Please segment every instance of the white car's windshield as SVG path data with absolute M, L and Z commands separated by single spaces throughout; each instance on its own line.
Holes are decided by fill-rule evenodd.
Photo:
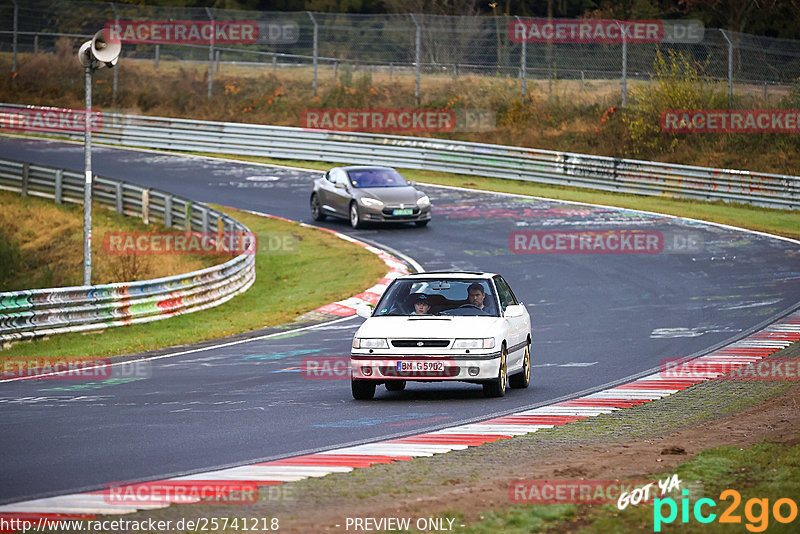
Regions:
M 490 281 L 486 279 L 465 279 L 431 278 L 430 279 L 396 280 L 392 283 L 378 303 L 374 316 L 406 315 L 487 316 L 498 316 L 497 300 Z

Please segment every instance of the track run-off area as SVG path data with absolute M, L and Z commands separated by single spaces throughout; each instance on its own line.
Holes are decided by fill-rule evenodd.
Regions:
M 353 333 L 363 319 L 353 317 L 287 333 L 176 353 L 151 361 L 149 378 L 82 390 L 79 382 L 21 380 L 0 384 L 0 416 L 7 427 L 0 440 L 5 459 L 0 468 L 0 504 L 101 488 L 112 482 L 163 479 L 361 444 L 474 422 L 586 394 L 654 371 L 666 360 L 698 355 L 740 338 L 796 308 L 800 302 L 800 244 L 794 241 L 702 222 L 628 210 L 420 184 L 433 202 L 433 220 L 427 228 L 379 226 L 354 231 L 343 220 L 316 224 L 404 254 L 428 270 L 475 270 L 501 273 L 528 308 L 532 324 L 532 388 L 510 391 L 501 399 L 485 399 L 479 385 L 455 383 L 410 384 L 404 392 L 388 392 L 380 386 L 374 402 L 353 401 L 348 380 L 306 380 L 298 370 L 304 357 L 348 356 Z M 197 157 L 95 146 L 92 159 L 95 173 L 209 202 L 311 223 L 308 201 L 312 182 L 318 172 Z M 77 170 L 83 169 L 83 145 L 61 142 L 0 137 L 0 157 Z M 609 251 L 541 250 L 546 234 L 566 241 L 577 232 L 654 236 L 654 248 Z

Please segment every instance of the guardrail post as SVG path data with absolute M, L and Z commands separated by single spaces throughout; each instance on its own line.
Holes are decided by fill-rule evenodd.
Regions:
M 192 211 L 191 204 L 187 202 L 185 205 L 184 213 L 185 221 L 185 231 L 189 232 L 192 231 Z
M 216 52 L 215 63 L 216 61 L 216 71 L 218 75 L 220 71 L 220 59 L 221 53 L 218 49 Z
M 318 82 L 317 76 L 318 72 L 318 25 L 313 15 L 310 11 L 306 11 L 311 20 L 314 27 L 313 30 L 313 90 L 314 96 L 317 96 Z
M 272 62 L 273 72 L 277 70 L 277 55 L 273 55 L 272 58 Z
M 410 12 L 410 16 L 416 27 L 416 34 L 415 41 L 416 45 L 415 58 L 415 78 L 416 76 L 415 90 L 416 104 L 420 105 L 420 67 L 421 45 L 421 28 L 414 14 Z
M 21 193 L 21 197 L 26 197 L 28 192 L 29 172 L 29 164 L 30 163 L 26 162 L 22 164 L 22 178 Z
M 34 54 L 38 54 L 38 45 L 39 37 L 38 33 L 34 35 Z
M 121 215 L 123 212 L 123 186 L 121 182 L 115 182 L 115 209 L 117 214 Z
M 584 92 L 585 90 L 585 79 L 584 72 L 585 71 L 581 70 L 581 92 Z
M 209 216 L 208 209 L 206 208 L 201 208 L 202 210 L 202 221 L 201 232 L 207 232 L 209 228 Z
M 55 203 L 59 204 L 63 204 L 62 194 L 63 196 L 63 169 L 58 168 L 60 169 L 56 169 L 55 175 L 54 198 Z
M 149 189 L 143 189 L 141 197 L 142 205 L 141 217 L 144 224 L 149 226 L 149 213 L 150 209 L 149 208 L 150 200 Z
M 164 224 L 166 228 L 170 228 L 172 225 L 172 195 L 166 195 L 164 199 Z
M 161 44 L 156 44 L 155 46 L 154 59 L 154 68 L 158 69 L 159 65 L 160 45 Z

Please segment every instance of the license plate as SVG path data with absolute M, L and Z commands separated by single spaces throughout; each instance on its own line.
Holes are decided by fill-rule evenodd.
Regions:
M 408 215 L 412 215 L 413 213 L 413 209 L 411 208 L 407 208 L 405 209 L 394 209 L 392 213 L 396 216 Z
M 440 361 L 433 361 L 429 362 L 425 361 L 414 361 L 410 362 L 406 361 L 397 361 L 397 370 L 401 372 L 440 372 L 444 371 L 444 363 Z

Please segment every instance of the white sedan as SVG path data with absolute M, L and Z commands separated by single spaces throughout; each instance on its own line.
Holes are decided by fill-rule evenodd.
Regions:
M 529 313 L 500 275 L 489 273 L 455 272 L 424 272 L 396 278 L 389 286 L 373 310 L 367 306 L 359 307 L 358 314 L 366 319 L 354 336 L 351 354 L 351 381 L 353 398 L 360 400 L 373 399 L 377 385 L 384 384 L 389 391 L 399 391 L 405 388 L 407 381 L 461 381 L 482 384 L 486 396 L 495 397 L 504 396 L 507 387 L 524 388 L 529 386 L 531 369 L 531 333 Z

